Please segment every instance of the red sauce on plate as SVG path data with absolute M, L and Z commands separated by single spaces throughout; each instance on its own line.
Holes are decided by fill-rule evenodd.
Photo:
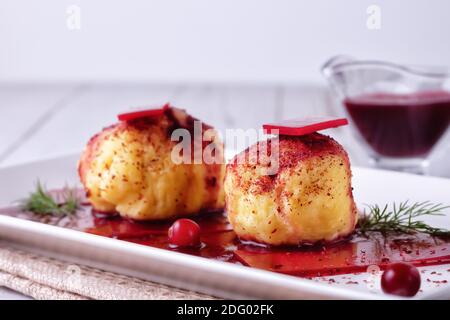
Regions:
M 450 242 L 424 235 L 399 236 L 385 238 L 377 234 L 373 234 L 368 237 L 355 236 L 335 244 L 299 248 L 287 247 L 270 248 L 255 244 L 241 243 L 232 229 L 224 213 L 208 213 L 192 218 L 201 226 L 201 240 L 202 244 L 200 248 L 174 248 L 169 245 L 167 232 L 172 222 L 134 222 L 120 217 L 97 213 L 93 212 L 90 206 L 86 205 L 73 216 L 59 217 L 38 215 L 15 208 L 0 209 L 0 214 L 53 225 L 148 246 L 209 258 L 271 271 L 303 277 L 312 277 L 364 272 L 372 265 L 377 265 L 382 269 L 391 263 L 402 261 L 409 262 L 417 266 L 444 264 L 450 263 Z

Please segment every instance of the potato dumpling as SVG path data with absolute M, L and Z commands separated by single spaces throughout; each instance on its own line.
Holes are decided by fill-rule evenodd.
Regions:
M 195 214 L 202 212 L 223 209 L 224 205 L 223 181 L 225 170 L 222 160 L 212 164 L 178 163 L 172 159 L 172 149 L 180 143 L 171 140 L 171 133 L 178 128 L 185 129 L 194 136 L 194 118 L 179 109 L 167 108 L 163 114 L 156 117 L 146 117 L 117 123 L 91 138 L 79 161 L 79 175 L 87 193 L 88 198 L 94 209 L 104 212 L 118 212 L 121 216 L 137 220 L 160 220 Z M 216 135 L 213 140 L 217 159 L 223 157 L 223 147 Z M 203 123 L 200 128 L 201 133 L 215 131 Z M 201 152 L 212 142 L 200 144 Z
M 226 208 L 230 222 L 238 236 L 242 239 L 272 245 L 298 245 L 333 241 L 353 233 L 357 220 L 357 212 L 352 193 L 350 164 L 346 152 L 336 141 L 329 137 L 316 133 L 303 136 L 279 136 L 279 150 L 278 171 L 271 175 L 264 175 L 261 170 L 264 165 L 260 163 L 259 158 L 251 164 L 249 154 L 258 154 L 257 150 L 269 150 L 273 139 L 259 142 L 235 157 L 227 166 L 225 182 L 225 190 Z M 237 159 L 247 159 L 242 162 Z

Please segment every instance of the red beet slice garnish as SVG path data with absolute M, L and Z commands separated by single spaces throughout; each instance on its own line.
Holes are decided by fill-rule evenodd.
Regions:
M 170 106 L 167 102 L 162 108 L 152 109 L 145 109 L 135 110 L 127 112 L 122 113 L 118 115 L 118 120 L 121 121 L 129 121 L 147 117 L 157 117 L 163 115 L 166 110 L 170 108 Z
M 306 135 L 318 131 L 341 126 L 348 124 L 348 120 L 345 118 L 316 117 L 312 118 L 298 119 L 282 121 L 276 123 L 266 124 L 263 125 L 264 130 L 268 133 L 275 133 L 275 130 L 278 130 L 278 134 L 283 135 L 297 136 Z

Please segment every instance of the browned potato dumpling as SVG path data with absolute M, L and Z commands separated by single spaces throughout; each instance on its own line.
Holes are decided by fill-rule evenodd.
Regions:
M 182 110 L 174 108 L 167 108 L 163 115 L 120 122 L 102 131 L 90 140 L 80 159 L 79 166 L 79 174 L 93 208 L 103 212 L 117 212 L 122 216 L 137 220 L 160 220 L 196 214 L 200 212 L 222 209 L 224 205 L 223 178 L 225 169 L 223 163 L 208 164 L 204 163 L 198 164 L 175 163 L 171 156 L 173 148 L 179 143 L 170 139 L 174 129 L 183 128 L 193 134 L 195 119 Z M 216 143 L 217 157 L 223 157 L 223 148 L 221 143 Z M 203 124 L 200 130 L 204 132 L 212 128 Z M 205 144 L 200 148 L 205 148 Z
M 272 245 L 299 245 L 333 241 L 353 233 L 357 220 L 357 212 L 352 193 L 350 164 L 346 152 L 336 141 L 329 137 L 316 133 L 303 136 L 279 136 L 279 168 L 277 173 L 272 175 L 261 174 L 262 164 L 238 161 L 238 159 L 249 159 L 248 154 L 253 154 L 258 150 L 266 150 L 268 141 L 259 142 L 234 158 L 227 166 L 225 185 L 226 208 L 230 222 L 238 236 L 242 239 Z

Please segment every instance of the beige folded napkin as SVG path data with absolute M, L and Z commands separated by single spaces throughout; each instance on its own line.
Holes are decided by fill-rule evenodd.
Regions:
M 6 243 L 0 243 L 0 286 L 4 286 L 36 299 L 157 299 L 215 299 L 213 297 L 194 292 L 179 289 L 122 275 L 117 274 L 53 259 L 9 247 Z

